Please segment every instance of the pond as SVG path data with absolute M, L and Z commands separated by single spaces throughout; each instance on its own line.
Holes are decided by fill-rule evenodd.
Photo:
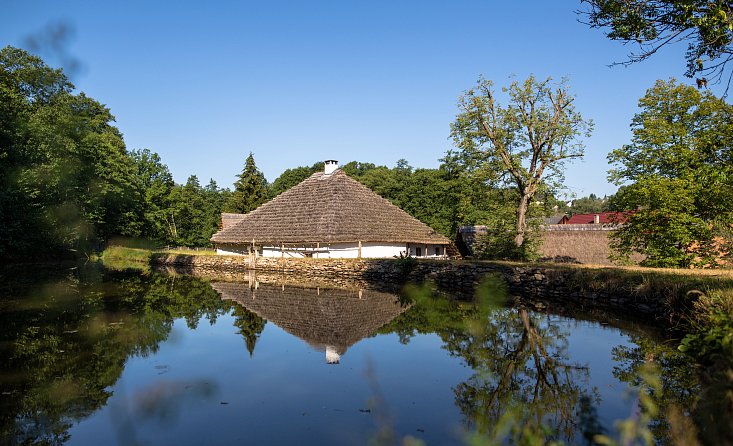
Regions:
M 653 393 L 653 404 L 663 409 L 673 403 L 683 414 L 689 412 L 700 387 L 693 365 L 658 332 L 638 324 L 575 318 L 505 306 L 500 284 L 489 283 L 479 289 L 474 301 L 459 301 L 432 291 L 428 286 L 409 286 L 398 295 L 370 289 L 348 288 L 314 288 L 257 281 L 225 282 L 180 275 L 104 271 L 96 267 L 45 271 L 3 271 L 0 292 L 0 408 L 3 444 L 312 444 L 316 445 L 407 444 L 468 444 L 471 438 L 501 439 L 532 431 L 571 444 L 590 444 L 594 434 L 618 435 L 614 422 L 637 416 L 637 400 L 629 385 L 639 385 L 649 363 L 656 365 L 662 386 Z M 665 441 L 667 422 L 661 415 L 649 424 L 658 441 Z

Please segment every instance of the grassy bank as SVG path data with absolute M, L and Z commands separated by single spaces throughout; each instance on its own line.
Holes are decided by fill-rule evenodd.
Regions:
M 106 249 L 98 256 L 98 260 L 103 264 L 105 268 L 119 271 L 130 270 L 139 270 L 144 272 L 148 272 L 150 268 L 150 259 L 153 251 L 145 249 L 131 248 L 119 246 L 111 246 Z
M 703 364 L 727 370 L 733 368 L 733 270 L 707 269 L 680 269 L 629 267 L 614 267 L 593 265 L 557 264 L 552 265 L 542 263 L 530 265 L 562 271 L 571 271 L 572 287 L 584 292 L 603 291 L 608 294 L 631 295 L 640 299 L 661 301 L 669 308 L 667 325 L 685 334 L 679 348 Z M 529 266 L 525 264 L 511 262 L 499 262 L 506 265 Z M 731 387 L 731 403 L 733 408 L 733 387 Z
M 199 256 L 205 256 L 216 255 L 216 251 L 212 249 L 196 248 L 148 249 L 114 245 L 108 247 L 101 253 L 97 256 L 91 259 L 101 261 L 106 268 L 119 271 L 128 270 L 138 270 L 149 273 L 152 254 L 169 254 Z
M 733 270 L 691 270 L 630 267 L 616 267 L 585 265 L 540 263 L 536 264 L 509 262 L 489 262 L 514 267 L 540 267 L 547 270 L 549 276 L 553 271 L 569 273 L 570 286 L 582 292 L 602 292 L 606 294 L 632 296 L 642 299 L 662 302 L 669 308 L 667 325 L 687 334 L 679 348 L 703 363 L 723 362 L 733 367 Z M 114 269 L 148 269 L 152 255 L 157 253 L 198 256 L 216 254 L 213 250 L 178 249 L 174 250 L 150 250 L 113 246 L 105 250 L 99 257 L 105 266 Z

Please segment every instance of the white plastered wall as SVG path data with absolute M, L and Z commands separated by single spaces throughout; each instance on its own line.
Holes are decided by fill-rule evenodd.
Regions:
M 305 257 L 322 258 L 359 258 L 359 243 L 334 243 L 322 245 L 316 248 L 312 246 L 304 247 L 285 246 L 283 253 L 280 247 L 272 246 L 265 246 L 262 251 L 262 256 L 267 257 L 280 257 L 301 258 Z M 406 244 L 402 243 L 398 244 L 380 243 L 369 243 L 363 242 L 361 248 L 361 258 L 391 258 L 405 252 L 406 250 Z
M 446 254 L 446 246 L 444 245 L 422 244 L 408 243 L 409 254 L 414 257 L 437 258 L 445 258 Z
M 407 243 L 396 243 L 362 242 L 361 247 L 361 256 L 358 242 L 354 243 L 341 243 L 325 244 L 317 246 L 285 246 L 283 250 L 278 246 L 268 246 L 262 247 L 258 255 L 266 257 L 302 258 L 306 257 L 319 258 L 392 258 L 408 253 L 412 256 L 430 258 L 443 258 L 445 254 L 445 246 Z M 248 255 L 251 248 L 250 245 L 229 245 L 224 247 L 217 247 L 217 254 L 224 255 Z

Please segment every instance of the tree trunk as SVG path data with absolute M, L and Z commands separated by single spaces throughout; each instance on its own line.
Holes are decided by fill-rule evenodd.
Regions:
M 526 215 L 530 198 L 530 194 L 522 194 L 517 210 L 516 234 L 515 239 L 515 243 L 517 247 L 521 247 L 523 244 L 525 239 L 526 223 Z

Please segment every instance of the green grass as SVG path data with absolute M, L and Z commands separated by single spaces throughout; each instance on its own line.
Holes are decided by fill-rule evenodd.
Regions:
M 131 248 L 119 246 L 110 246 L 99 255 L 99 259 L 106 268 L 119 271 L 130 270 L 139 270 L 144 272 L 148 272 L 150 268 L 150 259 L 152 251 L 145 249 Z
M 121 260 L 132 262 L 149 263 L 152 251 L 146 249 L 130 248 L 118 246 L 110 246 L 101 253 L 100 258 L 102 261 Z

